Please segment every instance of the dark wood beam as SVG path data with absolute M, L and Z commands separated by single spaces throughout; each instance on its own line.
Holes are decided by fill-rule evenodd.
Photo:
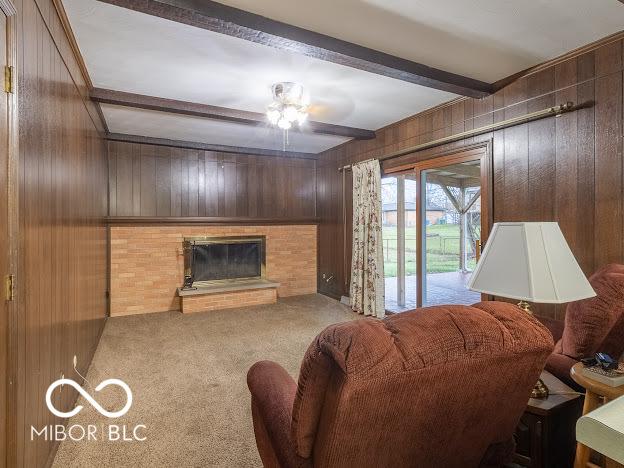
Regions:
M 268 124 L 265 114 L 222 107 L 156 97 L 105 89 L 95 88 L 90 91 L 90 97 L 94 102 L 137 108 L 194 116 L 255 126 L 267 126 Z M 375 139 L 375 132 L 370 130 L 331 124 L 309 121 L 301 132 L 309 132 L 317 134 L 331 135 L 357 139 Z M 293 131 L 299 131 L 296 127 Z
M 98 0 L 103 2 L 177 22 L 311 57 L 432 88 L 475 98 L 482 98 L 492 93 L 494 89 L 491 84 L 431 67 L 342 40 L 294 26 L 209 0 Z
M 108 133 L 105 137 L 106 140 L 162 146 L 184 148 L 205 151 L 212 151 L 226 153 L 246 154 L 260 156 L 286 157 L 304 159 L 318 159 L 318 155 L 314 153 L 272 150 L 268 149 L 243 147 L 211 144 L 196 142 L 151 137 L 136 135 L 113 133 Z

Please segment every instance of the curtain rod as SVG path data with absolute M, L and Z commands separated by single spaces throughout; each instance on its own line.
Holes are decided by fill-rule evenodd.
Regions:
M 516 125 L 533 121 L 552 116 L 558 117 L 563 114 L 569 112 L 585 107 L 589 104 L 577 105 L 569 101 L 564 104 L 548 108 L 528 114 L 470 130 L 407 148 L 382 156 L 378 158 L 381 161 L 398 157 L 444 144 L 506 128 Z M 338 168 L 339 171 L 348 170 L 353 166 L 350 164 Z

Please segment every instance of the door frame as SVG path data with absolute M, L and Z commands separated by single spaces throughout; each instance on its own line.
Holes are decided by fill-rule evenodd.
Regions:
M 416 215 L 417 219 L 416 246 L 416 256 L 417 260 L 416 269 L 417 278 L 416 299 L 417 307 L 422 307 L 423 292 L 422 288 L 423 262 L 423 239 L 422 186 L 422 171 L 447 165 L 480 160 L 481 178 L 481 249 L 486 244 L 493 222 L 493 155 L 492 151 L 493 141 L 490 139 L 483 142 L 438 152 L 423 159 L 384 170 L 385 175 L 394 174 L 398 175 L 413 172 L 416 180 Z M 482 300 L 487 300 L 490 296 L 482 294 Z M 412 157 L 417 157 L 415 153 Z
M 5 301 L 7 312 L 8 326 L 6 340 L 6 367 L 7 371 L 6 380 L 6 407 L 2 409 L 7 414 L 5 431 L 6 445 L 6 451 L 5 458 L 0 460 L 0 466 L 15 466 L 16 460 L 17 384 L 18 359 L 17 350 L 17 325 L 19 305 L 18 271 L 19 257 L 19 156 L 18 109 L 18 23 L 17 10 L 12 0 L 0 0 L 0 9 L 7 19 L 6 30 L 7 37 L 6 52 L 7 66 L 11 67 L 11 91 L 8 95 L 7 104 L 7 182 L 7 200 L 8 204 L 7 217 L 8 239 L 8 272 L 14 276 L 14 297 L 12 301 Z M 6 279 L 2 278 L 3 286 Z M 2 76 L 6 71 L 2 70 Z

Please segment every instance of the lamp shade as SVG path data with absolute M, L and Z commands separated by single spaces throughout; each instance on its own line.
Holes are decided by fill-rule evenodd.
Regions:
M 596 295 L 575 259 L 557 223 L 553 222 L 510 222 L 495 224 L 486 244 L 484 251 L 468 284 L 469 289 L 480 292 L 508 298 L 541 303 L 564 303 L 592 297 Z

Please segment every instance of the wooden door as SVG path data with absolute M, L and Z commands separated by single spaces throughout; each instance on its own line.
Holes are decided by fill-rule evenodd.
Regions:
M 7 416 L 8 408 L 8 364 L 9 322 L 8 324 L 10 300 L 7 289 L 10 272 L 9 221 L 9 165 L 8 110 L 9 94 L 3 91 L 0 97 L 0 228 L 0 277 L 2 281 L 2 308 L 0 312 L 0 377 L 0 432 L 0 467 L 7 467 L 7 430 L 8 420 Z M 3 73 L 7 63 L 7 16 L 0 11 L 0 69 Z

